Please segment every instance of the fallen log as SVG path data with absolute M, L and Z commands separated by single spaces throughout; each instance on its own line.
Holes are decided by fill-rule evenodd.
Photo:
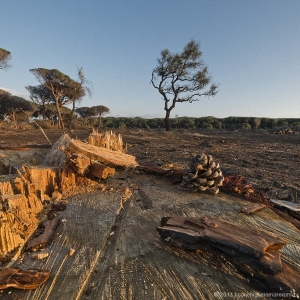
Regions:
M 75 153 L 71 153 L 67 158 L 65 165 L 66 168 L 71 168 L 78 174 L 88 176 L 86 175 L 91 175 L 94 177 L 101 179 L 105 179 L 114 175 L 115 173 L 115 169 L 107 166 L 108 165 L 94 161 L 87 157 L 81 155 L 79 156 Z
M 84 156 L 79 156 L 74 153 L 72 153 L 70 157 L 67 158 L 67 160 L 66 165 L 72 167 L 77 174 L 81 175 L 85 175 L 88 171 L 91 161 L 90 159 Z
M 87 144 L 78 140 L 71 139 L 67 149 L 68 150 L 77 154 L 80 154 L 94 160 L 107 164 L 129 168 L 135 168 L 138 164 L 134 156 L 122 153 L 123 152 L 115 151 Z
M 0 270 L 0 290 L 12 287 L 19 289 L 35 289 L 39 286 L 43 284 L 48 280 L 50 276 L 50 272 L 42 270 L 36 269 L 29 269 L 25 270 L 16 268 L 6 268 Z

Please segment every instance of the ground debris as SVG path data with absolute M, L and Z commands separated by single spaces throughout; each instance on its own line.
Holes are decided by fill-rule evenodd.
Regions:
M 246 205 L 242 207 L 240 211 L 243 213 L 247 214 L 251 214 L 261 210 L 265 208 L 266 206 L 266 205 L 258 203 L 253 203 Z
M 296 131 L 291 130 L 293 129 L 287 128 L 282 130 L 276 131 L 274 131 L 273 134 L 298 134 L 298 132 Z
M 39 286 L 43 284 L 48 280 L 50 276 L 50 272 L 42 270 L 36 269 L 26 269 L 10 268 L 0 269 L 0 289 L 4 289 L 12 287 L 18 289 L 35 289 Z
M 292 288 L 299 289 L 300 282 L 296 283 L 293 278 L 295 276 L 295 270 L 289 269 L 289 267 L 283 267 L 279 250 L 286 244 L 285 240 L 275 236 L 263 230 L 250 228 L 237 223 L 212 217 L 195 218 L 189 217 L 162 217 L 161 224 L 157 229 L 164 241 L 174 246 L 183 248 L 189 250 L 195 250 L 200 249 L 211 253 L 215 253 L 215 259 L 223 255 L 244 273 L 251 277 L 254 281 L 266 280 L 286 290 Z M 286 278 L 281 280 L 277 278 L 282 271 L 281 278 Z
M 49 255 L 49 253 L 37 253 L 32 255 L 32 259 L 40 260 L 41 259 L 47 258 Z
M 225 176 L 222 188 L 220 189 L 224 192 L 235 193 L 233 194 L 244 196 L 245 198 L 254 200 L 261 201 L 265 200 L 264 194 L 260 191 L 251 186 L 243 176 L 237 175 L 227 175 L 229 176 Z
M 56 229 L 60 223 L 60 219 L 56 218 L 52 220 L 48 220 L 42 223 L 40 226 L 43 229 L 43 233 L 42 233 L 36 237 L 30 240 L 26 243 L 26 250 L 36 251 L 37 250 L 46 247 L 51 241 L 54 235 Z
M 298 203 L 287 201 L 274 199 L 270 199 L 270 201 L 274 204 L 278 206 L 280 206 L 292 211 L 300 213 L 300 203 Z
M 139 165 L 136 168 L 137 171 L 143 172 L 147 174 L 155 174 L 161 176 L 163 176 L 168 174 L 171 172 L 172 168 L 166 168 L 160 167 L 154 164 L 150 163 L 147 163 Z

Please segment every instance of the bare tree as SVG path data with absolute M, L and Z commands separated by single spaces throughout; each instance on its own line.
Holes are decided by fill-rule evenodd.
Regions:
M 195 101 L 199 101 L 199 96 L 213 96 L 218 92 L 216 84 L 211 84 L 208 88 L 207 87 L 211 82 L 211 78 L 208 72 L 208 68 L 204 64 L 201 58 L 202 54 L 200 50 L 200 45 L 193 40 L 191 40 L 183 49 L 182 53 L 171 54 L 171 52 L 167 49 L 163 50 L 159 59 L 157 67 L 153 70 L 151 82 L 154 88 L 156 88 L 163 97 L 164 103 L 164 108 L 166 112 L 165 121 L 166 132 L 171 130 L 170 114 L 177 102 L 187 102 L 191 103 Z M 206 91 L 201 91 L 206 88 Z
M 83 89 L 83 91 L 88 93 L 89 97 L 92 97 L 92 92 L 93 94 L 92 88 L 92 84 L 85 76 L 83 72 L 83 68 L 81 66 L 80 69 L 77 65 L 78 76 L 79 82 L 80 82 Z M 82 96 L 79 94 L 74 94 L 74 97 L 71 97 L 70 100 L 72 103 L 72 107 L 70 115 L 69 125 L 69 129 L 71 129 L 73 117 L 76 109 L 76 103 L 81 101 L 82 98 L 85 94 L 84 92 L 83 96 Z

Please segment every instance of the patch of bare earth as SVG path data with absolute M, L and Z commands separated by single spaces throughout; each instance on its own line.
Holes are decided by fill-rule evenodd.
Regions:
M 220 296 L 246 293 L 248 296 L 260 292 L 271 292 L 281 288 L 285 291 L 292 285 L 299 289 L 299 283 L 293 282 L 292 273 L 300 270 L 300 245 L 299 230 L 287 220 L 281 217 L 268 207 L 262 208 L 249 215 L 240 211 L 242 207 L 252 210 L 247 200 L 222 193 L 214 195 L 208 193 L 192 192 L 178 184 L 174 184 L 175 178 L 165 177 L 117 167 L 114 177 L 96 180 L 94 185 L 84 185 L 63 196 L 62 202 L 66 204 L 66 209 L 56 214 L 62 221 L 48 247 L 39 254 L 45 259 L 33 259 L 30 252 L 22 253 L 15 263 L 15 267 L 26 269 L 35 268 L 51 271 L 50 279 L 38 289 L 30 291 L 8 289 L 2 292 L 0 296 L 27 299 L 192 299 L 215 299 Z M 116 133 L 121 133 L 128 153 L 134 156 L 139 164 L 151 163 L 158 166 L 185 169 L 189 167 L 192 156 L 203 153 L 213 156 L 214 161 L 218 162 L 225 176 L 234 174 L 243 176 L 253 187 L 264 193 L 266 197 L 297 202 L 300 195 L 300 135 L 293 134 L 277 135 L 261 131 L 230 132 L 226 131 L 176 130 L 169 132 L 162 130 L 116 130 Z M 275 267 L 281 270 L 276 276 L 264 274 L 259 277 L 249 275 L 249 264 L 242 265 L 236 262 L 234 255 L 230 256 L 214 248 L 189 251 L 181 247 L 175 247 L 160 236 L 156 229 L 164 217 L 194 218 L 203 220 L 205 216 L 211 217 L 217 225 L 219 218 L 233 224 L 234 228 L 240 224 L 245 232 L 261 232 L 263 237 L 264 232 L 283 240 L 285 245 L 278 256 L 282 258 L 282 267 L 279 262 Z M 49 143 L 39 129 L 26 129 L 18 128 L 13 130 L 0 130 L 1 146 L 12 147 L 23 145 L 40 145 Z M 45 133 L 53 145 L 63 132 L 53 129 L 44 129 Z M 86 140 L 91 130 L 74 130 L 68 133 L 73 138 Z M 31 155 L 36 156 L 36 152 L 32 152 L 26 160 L 30 164 Z M 38 152 L 44 158 L 45 152 Z M 20 154 L 20 158 L 25 160 L 24 155 Z M 260 299 L 268 299 L 261 295 Z M 256 245 L 254 236 L 252 242 Z

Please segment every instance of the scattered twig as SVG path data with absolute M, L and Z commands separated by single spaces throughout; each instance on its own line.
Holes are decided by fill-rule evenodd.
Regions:
M 35 123 L 41 131 L 48 141 L 51 146 L 52 146 L 52 144 L 46 135 L 44 131 L 40 125 L 35 121 L 34 120 Z

